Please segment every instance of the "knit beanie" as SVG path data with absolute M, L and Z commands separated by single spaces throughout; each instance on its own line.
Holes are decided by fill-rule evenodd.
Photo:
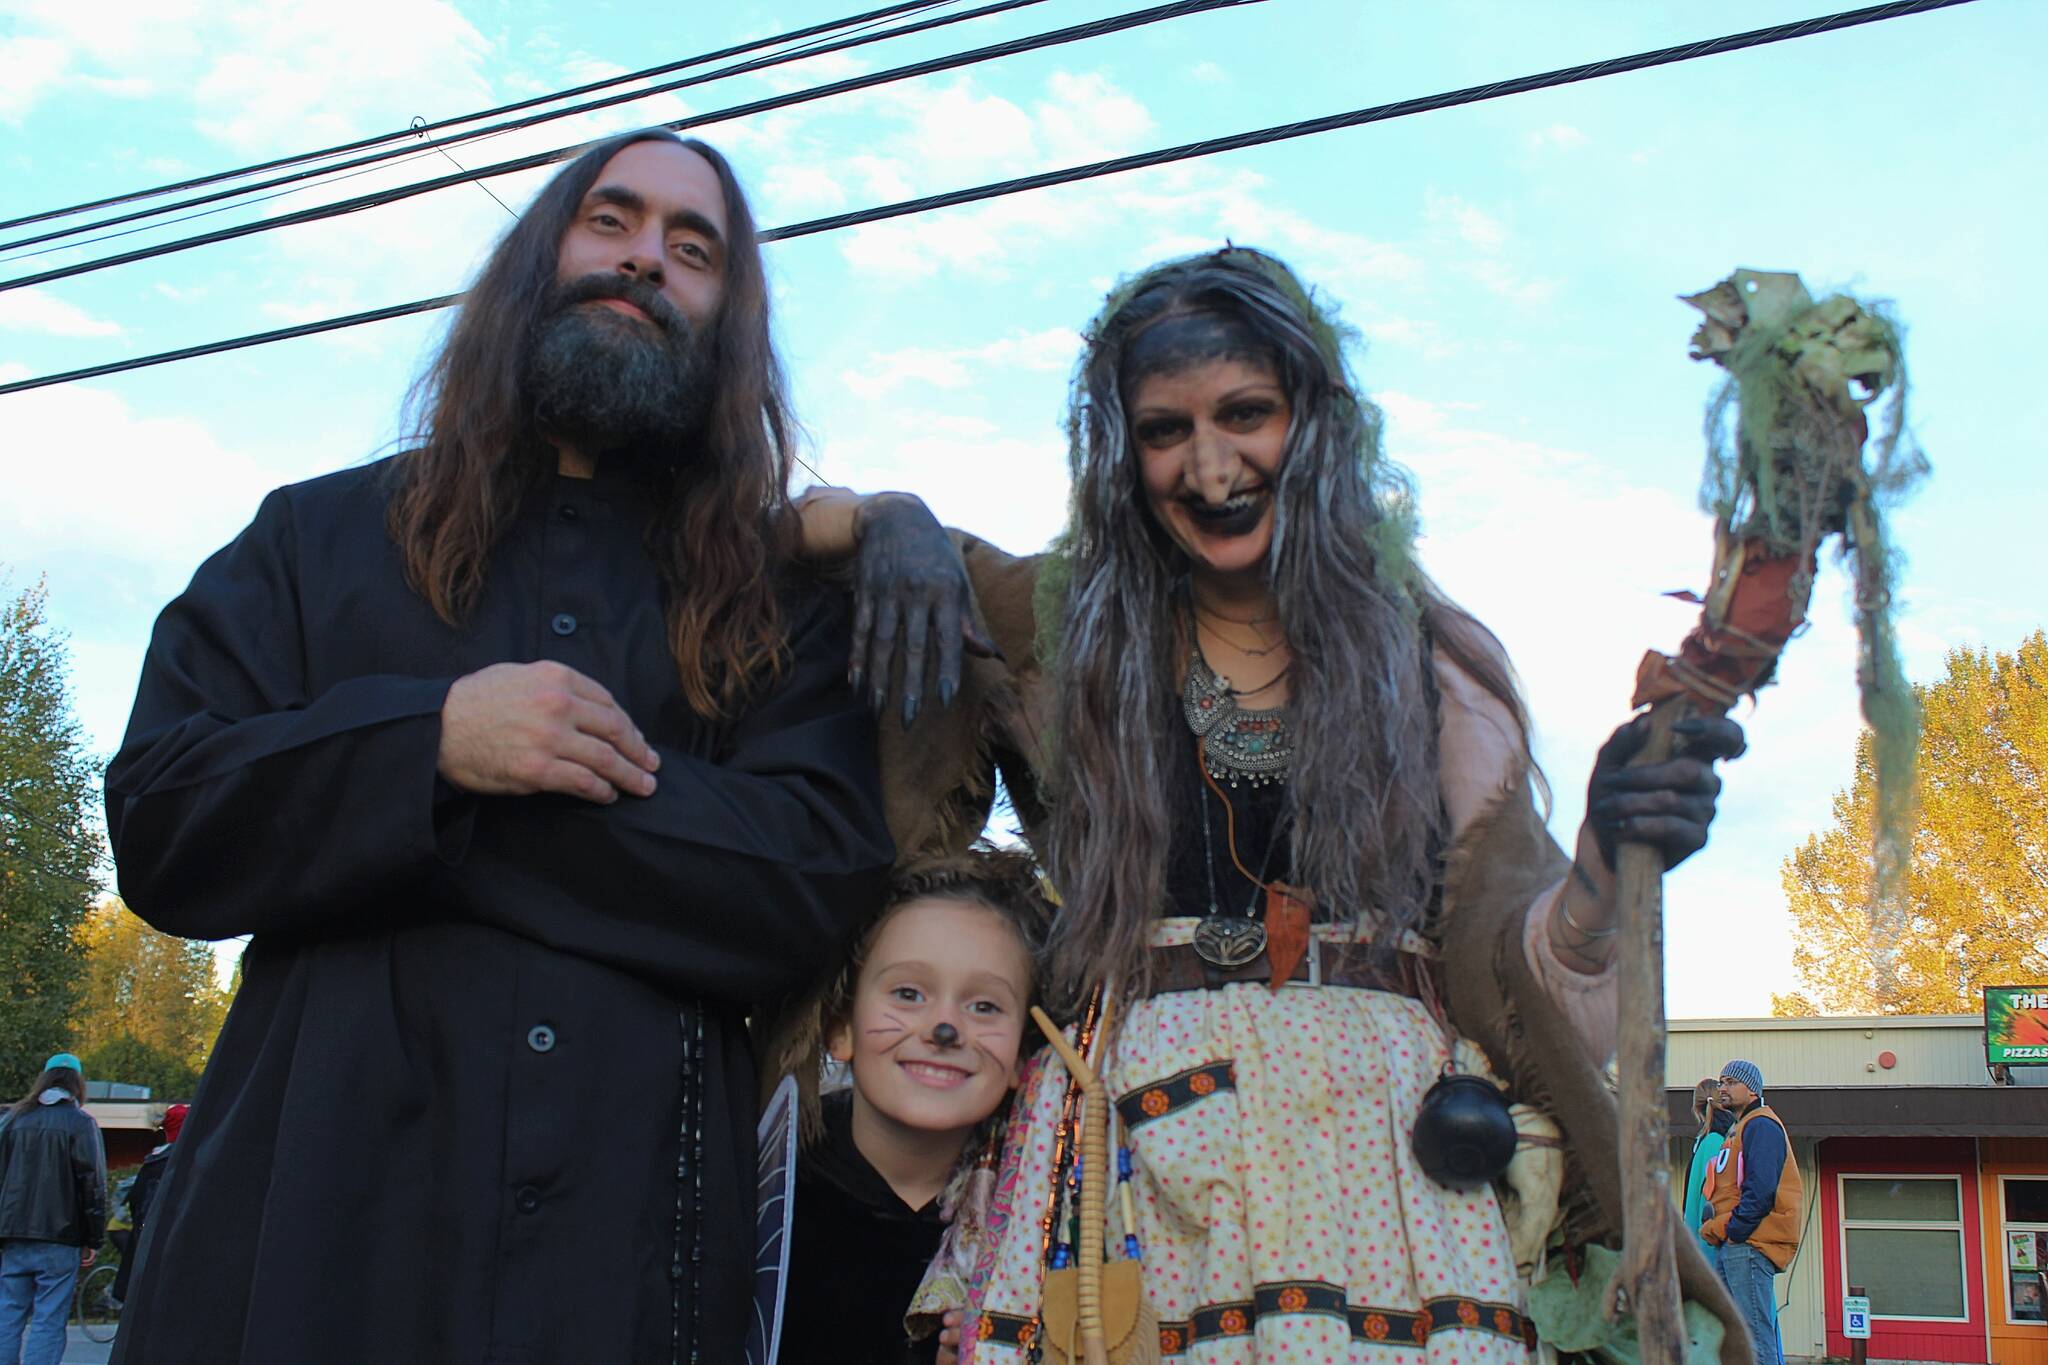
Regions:
M 1760 1070 L 1753 1062 L 1738 1059 L 1728 1062 L 1721 1072 L 1724 1077 L 1743 1083 L 1760 1096 L 1764 1090 L 1763 1078 Z
M 189 1105 L 182 1103 L 170 1105 L 165 1112 L 162 1124 L 166 1144 L 175 1143 L 189 1111 Z

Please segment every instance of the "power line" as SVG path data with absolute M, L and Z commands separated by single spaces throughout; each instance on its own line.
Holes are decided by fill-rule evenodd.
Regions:
M 1269 143 L 1378 122 L 1740 50 L 1964 4 L 1973 0 L 1895 0 L 1871 7 L 1423 97 L 937 194 L 772 229 L 759 234 L 763 242 L 794 238 Z M 463 296 L 454 294 L 434 298 L 67 372 L 0 384 L 1 395 L 401 317 L 455 305 Z
M 77 834 L 60 830 L 24 805 L 4 793 L 0 793 L 0 806 L 11 812 L 13 818 L 39 829 L 62 843 L 70 852 L 87 855 L 89 862 L 95 866 L 103 865 L 108 856 L 103 844 L 83 842 Z
M 447 146 L 486 140 L 545 123 L 733 77 L 1038 4 L 1046 0 L 998 0 L 975 9 L 925 19 L 877 33 L 855 29 L 850 36 L 827 43 L 809 44 L 776 54 L 678 80 L 469 131 L 428 143 L 424 150 L 401 146 L 347 161 L 70 227 L 0 243 L 0 252 L 18 252 L 9 261 L 81 247 L 266 202 L 305 190 L 365 175 L 381 165 L 400 165 L 441 152 Z M 104 233 L 40 251 L 19 250 L 107 227 L 137 222 L 141 225 Z M 421 120 L 414 133 L 424 138 L 436 125 Z M 186 214 L 179 211 L 209 204 L 218 206 Z M 925 0 L 926 5 L 953 2 L 949 0 Z
M 1114 33 L 1191 14 L 1264 2 L 1260 0 L 1175 0 L 1171 3 L 1128 13 L 757 100 L 660 125 L 672 131 L 681 131 L 1027 52 Z M 274 229 L 304 224 L 386 205 L 459 184 L 511 174 L 566 160 L 581 152 L 583 143 L 488 165 L 471 172 L 442 176 L 323 205 L 2 281 L 0 292 L 59 280 Z
M 23 865 L 35 874 L 70 881 L 95 892 L 104 892 L 105 888 L 102 884 L 73 874 L 46 867 L 18 853 L 0 848 L 0 858 L 10 859 Z
M 914 11 L 932 8 L 950 0 L 912 0 L 902 3 L 717 50 L 634 72 L 427 124 L 427 132 L 502 115 L 707 63 Z M 359 150 L 412 136 L 421 130 L 411 128 L 363 138 L 315 152 L 300 153 L 252 165 L 1 221 L 0 230 L 195 188 Z

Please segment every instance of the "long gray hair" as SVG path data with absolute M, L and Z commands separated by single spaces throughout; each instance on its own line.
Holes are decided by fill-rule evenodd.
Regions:
M 1381 413 L 1356 388 L 1343 355 L 1347 337 L 1282 262 L 1235 247 L 1154 267 L 1114 292 L 1090 332 L 1073 380 L 1068 421 L 1073 488 L 1070 524 L 1039 584 L 1042 643 L 1057 682 L 1048 865 L 1064 902 L 1049 945 L 1053 991 L 1068 1002 L 1103 979 L 1143 989 L 1149 923 L 1162 912 L 1175 786 L 1193 779 L 1192 743 L 1177 704 L 1192 644 L 1184 601 L 1187 560 L 1158 530 L 1144 501 L 1124 403 L 1145 374 L 1198 362 L 1172 355 L 1135 374 L 1130 343 L 1160 319 L 1184 315 L 1219 319 L 1275 374 L 1291 405 L 1291 423 L 1274 490 L 1274 529 L 1266 570 L 1293 659 L 1290 678 L 1292 879 L 1316 893 L 1317 914 L 1390 944 L 1422 924 L 1432 898 L 1442 828 L 1430 647 L 1434 643 L 1504 702 L 1528 731 L 1510 671 L 1489 632 L 1442 596 L 1412 562 L 1413 498 L 1404 476 L 1380 458 Z

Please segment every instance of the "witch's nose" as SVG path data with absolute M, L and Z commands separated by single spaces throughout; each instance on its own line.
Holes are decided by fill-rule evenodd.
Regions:
M 1225 433 L 1213 432 L 1198 432 L 1192 441 L 1189 455 L 1191 480 L 1197 493 L 1210 503 L 1220 503 L 1227 500 L 1237 479 L 1239 460 L 1235 449 Z

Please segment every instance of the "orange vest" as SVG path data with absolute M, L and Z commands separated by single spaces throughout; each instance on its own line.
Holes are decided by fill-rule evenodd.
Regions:
M 1803 1183 L 1787 1132 L 1786 1156 L 1771 1208 L 1746 1241 L 1768 1257 L 1781 1272 L 1788 1267 L 1797 1248 L 1801 1229 Z M 1712 1224 L 1725 1236 L 1728 1220 L 1741 1198 L 1743 1178 L 1742 1139 L 1745 1128 L 1753 1119 L 1765 1119 L 1785 1129 L 1781 1119 L 1767 1106 L 1760 1105 L 1739 1118 L 1725 1139 L 1724 1145 L 1709 1164 L 1702 1187 L 1714 1210 Z

